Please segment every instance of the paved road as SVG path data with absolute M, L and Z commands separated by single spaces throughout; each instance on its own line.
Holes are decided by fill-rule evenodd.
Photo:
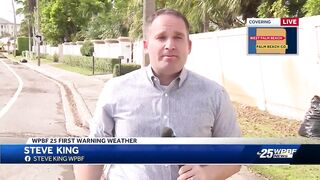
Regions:
M 0 110 L 9 102 L 10 98 L 11 97 L 13 96 L 17 89 L 18 85 L 18 81 L 16 77 L 14 75 L 6 66 L 1 63 L 0 64 L 0 103 Z
M 0 119 L 0 143 L 24 143 L 26 138 L 37 136 L 68 136 L 65 127 L 65 120 L 59 86 L 52 81 L 22 65 L 18 64 L 12 64 L 9 60 L 1 58 L 1 60 L 9 65 L 21 79 L 23 86 L 21 92 L 8 110 Z M 74 179 L 72 170 L 72 166 L 62 165 L 0 165 L 0 179 L 10 180 L 27 179 L 33 180 L 36 179 Z M 10 100 L 17 90 L 21 85 L 4 64 L 0 62 L 0 111 L 6 106 L 6 102 Z

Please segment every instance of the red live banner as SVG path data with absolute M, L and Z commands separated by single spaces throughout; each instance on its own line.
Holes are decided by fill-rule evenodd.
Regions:
M 282 26 L 299 26 L 299 18 L 282 18 L 280 19 L 281 25 Z

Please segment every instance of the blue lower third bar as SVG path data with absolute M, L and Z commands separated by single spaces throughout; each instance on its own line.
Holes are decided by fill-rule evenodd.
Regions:
M 90 163 L 97 164 L 119 163 L 124 164 L 132 163 L 137 164 L 223 164 L 320 164 L 320 145 L 292 144 L 281 145 L 277 144 L 247 145 L 249 144 L 228 144 L 224 145 L 216 144 L 212 145 L 208 144 L 186 145 L 159 144 L 155 145 L 148 144 L 138 145 L 130 145 L 126 144 L 120 145 L 81 145 L 77 144 L 67 145 L 52 145 L 48 144 L 44 145 L 35 145 L 9 144 L 7 145 L 0 145 L 1 151 L 1 164 L 10 164 L 14 163 L 19 164 L 75 164 L 83 163 L 90 164 Z

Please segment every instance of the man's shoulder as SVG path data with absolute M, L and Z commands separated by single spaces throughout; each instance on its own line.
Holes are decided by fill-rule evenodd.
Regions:
M 145 68 L 140 68 L 142 69 L 135 70 L 126 74 L 119 76 L 113 78 L 108 81 L 107 84 L 114 86 L 126 86 L 138 81 L 140 81 L 146 78 L 146 72 Z
M 222 91 L 225 89 L 222 86 L 215 81 L 206 77 L 203 76 L 195 72 L 188 70 L 188 79 L 191 84 L 194 85 L 198 86 L 199 88 L 206 89 L 217 90 Z

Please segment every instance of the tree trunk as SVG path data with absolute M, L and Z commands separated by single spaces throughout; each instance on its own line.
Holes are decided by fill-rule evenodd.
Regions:
M 204 14 L 203 21 L 203 32 L 208 32 L 209 30 L 209 18 L 208 13 L 205 12 Z
M 155 11 L 155 0 L 144 0 L 143 9 L 143 40 L 146 40 L 147 36 L 147 22 L 146 24 L 148 17 L 150 17 Z M 148 54 L 145 53 L 143 49 L 143 59 L 141 65 L 141 67 L 145 67 L 145 66 L 149 65 L 150 62 Z
M 14 58 L 16 55 L 16 47 L 17 41 L 16 43 L 17 39 L 17 34 L 16 19 L 16 13 L 14 5 L 14 0 L 12 0 L 12 5 L 14 16 L 14 39 L 13 52 Z

